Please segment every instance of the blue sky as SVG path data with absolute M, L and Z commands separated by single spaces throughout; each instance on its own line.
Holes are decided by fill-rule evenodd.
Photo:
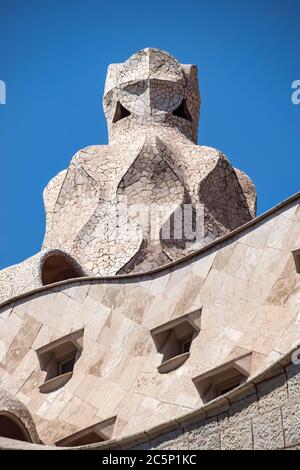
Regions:
M 233 165 L 247 172 L 255 182 L 258 193 L 258 212 L 261 213 L 299 190 L 300 106 L 293 105 L 291 99 L 291 83 L 300 78 L 299 44 L 300 6 L 299 0 L 155 0 L 148 1 L 84 0 L 0 0 L 0 79 L 7 83 L 7 105 L 0 105 L 0 155 L 1 161 L 0 212 L 1 221 L 0 242 L 0 268 L 16 263 L 39 251 L 43 238 L 45 221 L 42 197 L 43 188 L 52 177 L 67 166 L 73 154 L 79 149 L 88 145 L 107 142 L 106 126 L 101 102 L 107 66 L 113 62 L 123 62 L 133 53 L 145 47 L 157 47 L 167 50 L 183 63 L 198 64 L 202 104 L 199 129 L 199 143 L 221 149 L 228 157 Z

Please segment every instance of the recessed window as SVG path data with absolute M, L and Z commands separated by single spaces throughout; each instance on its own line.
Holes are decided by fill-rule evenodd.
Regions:
M 131 114 L 129 110 L 128 110 L 118 101 L 116 105 L 115 113 L 113 119 L 113 123 L 115 123 L 122 119 L 126 118 L 127 117 Z
M 62 447 L 72 447 L 96 443 L 105 441 L 111 439 L 113 436 L 113 431 L 116 419 L 116 416 L 115 416 L 79 431 L 57 442 L 56 441 L 56 445 Z
M 250 352 L 215 368 L 200 375 L 195 377 L 192 379 L 203 402 L 205 403 L 211 400 L 227 393 L 231 390 L 237 387 L 247 380 L 250 373 L 252 360 L 252 353 Z
M 201 310 L 198 310 L 180 317 L 173 320 L 153 329 L 151 332 L 152 337 L 159 353 L 163 354 L 162 362 L 158 368 L 158 373 L 167 373 L 181 366 L 189 357 L 191 345 L 193 340 L 199 332 L 200 328 L 200 320 Z
M 79 330 L 50 343 L 37 350 L 37 354 L 40 362 L 41 369 L 46 372 L 46 375 L 44 383 L 40 385 L 39 389 L 41 393 L 49 393 L 63 386 L 72 376 L 75 365 L 81 354 L 83 347 L 83 330 Z
M 174 115 L 181 118 L 189 121 L 192 122 L 192 118 L 190 113 L 185 99 L 183 99 L 181 103 L 172 113 Z

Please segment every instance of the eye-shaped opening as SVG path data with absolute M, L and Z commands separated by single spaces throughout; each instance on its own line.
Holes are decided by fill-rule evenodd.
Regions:
M 130 111 L 129 111 L 118 101 L 116 105 L 115 113 L 113 119 L 113 123 L 115 123 L 122 119 L 131 115 Z
M 176 116 L 192 122 L 192 118 L 188 109 L 185 98 L 183 99 L 181 103 L 172 113 L 172 114 Z

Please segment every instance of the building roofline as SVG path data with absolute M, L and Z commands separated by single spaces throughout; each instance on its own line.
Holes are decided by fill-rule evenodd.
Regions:
M 32 290 L 13 297 L 0 303 L 0 309 L 7 305 L 19 300 L 29 297 L 36 293 L 40 293 L 61 286 L 89 281 L 105 281 L 132 280 L 136 278 L 148 277 L 154 274 L 161 273 L 181 264 L 185 264 L 189 260 L 195 258 L 201 254 L 203 254 L 231 239 L 264 220 L 290 204 L 300 199 L 300 191 L 299 191 L 260 215 L 230 232 L 199 249 L 177 260 L 160 266 L 151 270 L 142 272 L 134 273 L 104 276 L 85 276 L 61 281 L 48 285 L 39 287 Z

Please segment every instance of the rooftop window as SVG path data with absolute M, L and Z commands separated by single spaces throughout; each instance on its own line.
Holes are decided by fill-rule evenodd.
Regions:
M 162 362 L 158 368 L 158 373 L 167 373 L 179 367 L 188 359 L 192 342 L 200 330 L 200 320 L 201 310 L 198 310 L 182 316 L 168 322 L 155 328 L 151 332 L 151 334 L 157 349 L 163 356 Z
M 44 383 L 40 385 L 39 389 L 41 393 L 49 393 L 63 386 L 72 376 L 75 365 L 81 354 L 83 346 L 83 331 L 82 329 L 69 334 L 42 347 L 37 350 L 37 354 L 40 362 L 41 369 L 45 371 L 46 375 Z
M 252 353 L 250 352 L 228 362 L 223 364 L 192 379 L 203 402 L 205 403 L 227 393 L 241 384 L 246 381 L 250 373 L 252 358 Z

